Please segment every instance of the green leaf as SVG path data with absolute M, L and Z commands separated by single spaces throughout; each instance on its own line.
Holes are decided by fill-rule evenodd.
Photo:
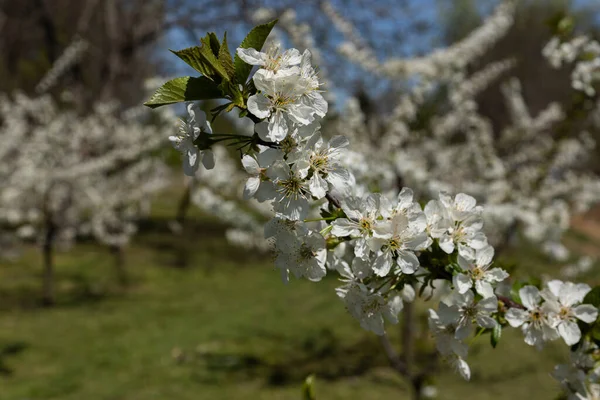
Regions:
M 228 97 L 232 100 L 233 104 L 241 108 L 245 108 L 244 98 L 240 90 L 238 85 L 228 80 L 224 80 L 219 86 L 219 87 L 223 93 L 228 95 Z
M 313 373 L 306 378 L 304 382 L 302 391 L 303 395 L 303 400 L 316 400 L 316 396 L 314 386 L 315 377 Z
M 500 340 L 502 331 L 502 327 L 500 324 L 496 324 L 491 333 L 490 341 L 493 348 L 497 348 L 496 347 Z
M 252 29 L 242 42 L 239 47 L 244 49 L 249 48 L 253 48 L 260 52 L 269 34 L 274 26 L 277 22 L 277 19 L 270 22 L 262 25 L 259 25 Z M 236 82 L 244 84 L 248 78 L 252 69 L 252 66 L 244 62 L 236 53 L 234 59 Z
M 212 54 L 216 56 L 219 54 L 221 45 L 215 33 L 211 32 L 206 34 L 208 35 L 205 37 L 205 41 L 208 42 L 209 45 L 211 49 Z
M 201 56 L 203 56 L 205 63 L 209 65 L 213 69 L 214 73 L 218 74 L 221 78 L 229 80 L 231 78 L 223 66 L 219 61 L 218 58 L 220 47 L 216 47 L 218 40 L 214 34 L 209 33 L 206 37 L 201 39 L 202 44 L 200 48 Z M 217 42 L 215 45 L 215 41 Z
M 228 48 L 227 39 L 227 35 L 225 31 L 223 41 L 220 47 L 218 54 L 218 60 L 225 70 L 230 78 L 230 80 L 235 80 L 235 70 L 232 58 Z
M 600 307 L 600 286 L 596 286 L 585 296 L 583 300 L 583 304 L 591 304 L 596 307 Z
M 214 74 L 214 70 L 205 62 L 204 58 L 201 53 L 201 48 L 197 46 L 192 47 L 177 51 L 169 50 L 197 71 L 206 77 L 210 77 Z
M 206 37 L 201 39 L 202 46 L 196 46 L 177 51 L 170 50 L 194 69 L 206 77 L 212 80 L 216 80 L 220 81 L 219 77 L 225 79 L 230 79 L 230 77 L 225 69 L 218 60 L 217 56 L 220 49 L 220 45 L 214 34 L 208 34 Z M 216 49 L 216 53 L 212 52 Z
M 144 104 L 149 107 L 156 108 L 165 105 L 186 101 L 214 99 L 223 98 L 222 93 L 215 83 L 205 77 L 192 77 L 186 76 L 173 79 L 167 82 L 156 91 L 148 101 Z

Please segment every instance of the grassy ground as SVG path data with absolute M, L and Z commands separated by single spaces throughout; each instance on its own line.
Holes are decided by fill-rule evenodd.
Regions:
M 301 381 L 310 373 L 317 373 L 318 399 L 409 399 L 404 383 L 387 367 L 375 336 L 363 332 L 346 313 L 334 293 L 335 280 L 327 279 L 317 284 L 293 280 L 288 286 L 282 284 L 268 257 L 230 248 L 222 238 L 223 228 L 209 220 L 201 219 L 180 238 L 166 233 L 167 205 L 159 205 L 152 220 L 144 225 L 143 233 L 127 251 L 127 264 L 134 283 L 126 290 L 117 288 L 110 252 L 93 244 L 78 245 L 73 251 L 57 255 L 58 305 L 49 309 L 40 307 L 38 302 L 40 257 L 32 248 L 17 262 L 2 265 L 0 269 L 0 398 L 8 400 L 78 400 L 295 399 L 300 399 Z M 549 399 L 556 397 L 556 386 L 548 375 L 553 365 L 564 360 L 561 345 L 540 353 L 523 343 L 518 332 L 507 332 L 495 351 L 484 338 L 475 343 L 470 358 L 474 378 L 467 384 L 446 368 L 438 378 L 441 399 Z M 178 267 L 181 248 L 189 251 L 189 268 Z

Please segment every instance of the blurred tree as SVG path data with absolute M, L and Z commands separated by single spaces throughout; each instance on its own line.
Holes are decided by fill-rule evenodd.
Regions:
M 578 28 L 598 36 L 600 29 L 597 18 L 600 14 L 600 3 L 588 2 L 576 9 L 572 0 L 522 0 L 519 4 L 515 22 L 507 35 L 497 42 L 489 52 L 479 59 L 477 65 L 471 66 L 471 70 L 475 71 L 491 62 L 509 58 L 516 60 L 516 66 L 506 75 L 516 77 L 521 81 L 524 97 L 533 116 L 537 114 L 553 101 L 560 102 L 567 110 L 572 106 L 574 93 L 570 84 L 571 69 L 565 68 L 557 70 L 552 68 L 543 56 L 541 50 L 554 34 L 553 26 L 561 16 L 569 15 L 573 17 Z M 446 5 L 440 5 L 440 22 L 442 27 L 444 44 L 448 45 L 462 38 L 480 24 L 483 18 L 482 11 L 479 7 L 482 3 L 470 0 L 454 0 L 451 8 Z M 478 98 L 480 112 L 492 121 L 496 130 L 503 128 L 509 122 L 509 115 L 504 103 L 504 98 L 500 91 L 501 80 L 482 92 Z
M 0 49 L 5 56 L 0 61 L 0 91 L 11 91 L 17 89 L 30 93 L 34 92 L 38 84 L 51 69 L 64 68 L 48 88 L 56 87 L 55 94 L 67 87 L 77 96 L 77 103 L 84 109 L 98 99 L 116 98 L 127 105 L 138 104 L 143 94 L 140 89 L 144 80 L 155 72 L 155 64 L 151 60 L 150 45 L 160 38 L 166 27 L 164 0 L 1 0 L 0 5 Z M 78 57 L 75 53 L 67 63 L 62 53 L 79 45 L 79 53 L 85 48 L 85 55 Z

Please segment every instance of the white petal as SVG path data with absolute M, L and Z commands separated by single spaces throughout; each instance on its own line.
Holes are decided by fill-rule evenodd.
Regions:
M 546 285 L 552 294 L 557 298 L 559 297 L 561 287 L 562 287 L 564 283 L 562 281 L 558 280 L 552 280 L 546 283 Z
M 474 208 L 476 204 L 476 199 L 471 196 L 467 195 L 463 193 L 460 193 L 456 195 L 455 199 L 454 204 L 457 209 L 461 211 L 470 211 Z
M 267 121 L 261 121 L 261 122 L 255 125 L 254 129 L 255 131 L 261 139 L 265 141 L 269 141 L 271 140 L 269 136 L 269 125 Z
M 410 188 L 403 187 L 400 192 L 398 196 L 398 208 L 402 210 L 407 210 L 412 203 L 414 194 L 413 192 Z
M 242 163 L 245 170 L 250 174 L 255 176 L 260 174 L 260 168 L 258 163 L 252 156 L 248 155 L 244 155 L 242 159 Z
M 377 257 L 372 267 L 376 275 L 382 277 L 388 274 L 390 270 L 392 265 L 392 260 L 388 253 L 384 253 Z
M 488 316 L 482 315 L 478 315 L 476 318 L 477 323 L 480 327 L 488 329 L 492 329 L 497 325 L 497 321 L 492 318 Z
M 509 277 L 508 273 L 502 269 L 498 268 L 494 268 L 489 270 L 488 270 L 485 275 L 485 279 L 490 282 L 500 282 L 504 280 Z
M 263 119 L 268 117 L 271 113 L 271 104 L 270 100 L 261 93 L 259 93 L 252 96 L 248 99 L 247 105 L 249 112 L 259 118 Z
M 470 368 L 466 361 L 460 358 L 456 360 L 456 367 L 461 376 L 466 380 L 470 380 Z
M 520 289 L 519 293 L 522 303 L 527 309 L 531 310 L 536 308 L 540 301 L 541 297 L 537 288 L 533 286 L 527 285 Z
M 323 117 L 327 114 L 328 108 L 328 103 L 320 93 L 316 91 L 312 91 L 307 94 L 303 99 L 306 105 L 312 109 L 318 116 Z
M 183 163 L 184 173 L 189 176 L 194 176 L 196 171 L 197 171 L 199 166 L 198 159 L 198 155 L 199 151 L 196 149 L 188 149 L 187 153 L 184 155 L 184 159 Z
M 318 199 L 325 197 L 328 189 L 327 182 L 321 177 L 319 173 L 314 173 L 309 182 L 309 188 L 312 195 Z
M 518 327 L 524 324 L 528 320 L 529 316 L 527 311 L 516 308 L 510 308 L 506 313 L 505 317 L 509 324 L 513 327 Z
M 202 163 L 207 170 L 212 170 L 215 166 L 215 156 L 211 149 L 207 149 L 202 152 Z
M 464 274 L 458 274 L 453 276 L 453 284 L 457 289 L 459 293 L 463 294 L 469 290 L 472 286 L 472 281 L 470 277 L 468 275 Z
M 278 111 L 273 114 L 269 121 L 269 139 L 275 142 L 279 142 L 283 140 L 287 136 L 288 132 L 288 126 L 284 116 L 282 112 Z
M 597 319 L 598 313 L 598 309 L 590 304 L 584 304 L 576 307 L 572 310 L 574 315 L 579 319 L 589 324 L 593 323 Z
M 472 335 L 473 331 L 473 326 L 470 321 L 466 323 L 461 325 L 457 328 L 457 329 L 455 333 L 455 338 L 459 340 L 463 340 L 467 338 Z
M 280 58 L 287 62 L 288 65 L 295 65 L 300 64 L 301 60 L 302 62 L 302 57 L 299 51 L 300 50 L 295 49 L 294 47 L 283 52 L 283 53 Z
M 250 177 L 247 181 L 244 188 L 243 193 L 243 195 L 245 199 L 249 199 L 254 196 L 258 189 L 260 185 L 260 178 L 256 177 Z
M 481 311 L 483 313 L 488 313 L 486 314 L 492 313 L 497 311 L 498 306 L 498 302 L 497 298 L 494 296 L 492 297 L 488 297 L 483 299 L 479 301 L 477 305 L 477 309 Z
M 400 251 L 397 260 L 398 265 L 404 274 L 411 274 L 415 272 L 419 265 L 419 261 L 415 254 L 409 251 Z
M 591 287 L 586 284 L 574 284 L 570 282 L 565 282 L 565 284 L 561 287 L 559 295 L 560 300 L 563 305 L 570 306 L 582 302 L 586 294 L 591 291 Z
M 248 49 L 241 48 L 237 48 L 237 55 L 245 62 L 251 65 L 261 65 L 261 66 L 265 64 L 266 54 L 259 52 L 253 48 L 246 48 Z
M 255 199 L 259 202 L 265 202 L 263 201 L 274 199 L 277 194 L 276 188 L 272 182 L 266 181 L 262 181 L 259 186 L 258 189 L 254 195 Z
M 491 263 L 494 256 L 494 249 L 493 247 L 488 245 L 484 247 L 476 252 L 476 262 L 478 266 L 482 267 L 486 266 Z
M 329 142 L 329 146 L 334 149 L 343 148 L 347 147 L 349 145 L 349 141 L 346 137 L 341 135 L 337 135 L 332 138 Z
M 447 235 L 443 235 L 439 240 L 439 245 L 442 250 L 448 254 L 452 254 L 454 251 L 455 247 L 451 237 Z
M 332 229 L 331 233 L 336 236 L 341 237 L 347 236 L 358 235 L 359 231 L 357 225 L 349 220 L 345 218 L 340 218 L 333 221 L 332 225 Z
M 492 285 L 488 282 L 480 280 L 477 280 L 475 284 L 476 290 L 482 297 L 487 298 L 494 296 L 494 293 Z
M 575 322 L 569 321 L 564 321 L 557 327 L 560 335 L 564 340 L 566 344 L 570 346 L 576 344 L 581 338 L 581 332 L 578 326 Z

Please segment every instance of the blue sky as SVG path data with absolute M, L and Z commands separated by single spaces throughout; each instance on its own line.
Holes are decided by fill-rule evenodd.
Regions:
M 392 0 L 374 0 L 369 7 L 361 9 L 344 6 L 344 3 L 356 4 L 349 0 L 331 0 L 334 6 L 346 18 L 354 21 L 356 25 L 367 32 L 365 35 L 373 39 L 373 45 L 379 45 L 378 57 L 385 58 L 392 56 L 412 56 L 424 53 L 443 44 L 442 32 L 439 28 L 440 10 L 446 5 L 456 0 L 407 0 L 403 2 Z M 321 28 L 326 41 L 333 49 L 343 36 L 333 29 L 326 18 L 315 13 L 310 6 L 300 3 L 296 8 L 299 20 L 307 21 L 317 28 Z M 232 22 L 227 28 L 215 26 L 213 30 L 220 36 L 227 29 L 231 49 L 242 40 L 244 34 L 252 27 Z M 161 44 L 162 48 L 179 49 L 194 45 L 189 35 L 178 31 L 172 31 Z M 162 51 L 169 67 L 169 74 L 177 75 L 190 74 L 189 68 L 166 51 Z M 484 15 L 489 14 L 497 0 L 475 0 Z M 600 0 L 572 0 L 576 8 L 594 4 L 598 5 L 597 19 L 600 24 Z M 228 12 L 229 3 L 224 3 L 220 10 L 205 11 L 208 19 L 219 13 Z M 363 73 L 359 68 L 352 67 L 346 75 L 358 77 Z M 378 82 L 380 89 L 385 90 L 387 82 Z M 421 25 L 427 25 L 422 31 L 415 30 Z M 343 98 L 348 94 L 339 93 Z M 330 75 L 336 71 L 329 71 Z

